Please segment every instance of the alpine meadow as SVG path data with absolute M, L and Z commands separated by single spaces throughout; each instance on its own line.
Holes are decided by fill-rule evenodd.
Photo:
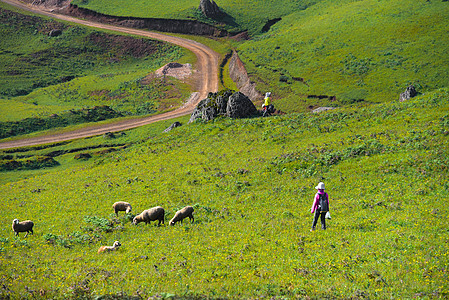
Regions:
M 260 113 L 244 118 L 219 117 L 192 121 L 190 113 L 157 121 L 131 129 L 54 142 L 17 147 L 1 147 L 7 143 L 163 115 L 184 107 L 197 91 L 199 81 L 211 80 L 201 76 L 200 58 L 185 48 L 163 41 L 60 20 L 0 2 L 0 196 L 3 202 L 0 214 L 0 299 L 447 299 L 449 295 L 449 230 L 448 225 L 449 171 L 449 1 L 443 0 L 197 0 L 167 1 L 73 0 L 70 7 L 90 12 L 91 17 L 103 15 L 127 18 L 119 26 L 127 27 L 136 18 L 176 23 L 183 21 L 215 28 L 219 35 L 193 34 L 164 31 L 167 35 L 201 43 L 216 52 L 219 58 L 218 91 L 209 91 L 208 100 L 243 90 L 235 76 L 231 56 L 237 53 L 249 82 L 258 93 L 250 100 L 259 111 L 266 92 L 271 92 L 271 101 L 277 112 L 265 118 Z M 314 216 L 311 209 L 319 182 L 325 183 L 331 218 L 326 220 L 326 229 L 311 230 Z M 158 76 L 162 66 L 192 68 L 190 77 Z M 155 218 L 147 225 L 141 212 L 160 205 L 164 210 L 163 225 Z M 27 6 L 55 14 L 58 1 L 26 1 Z M 216 4 L 221 13 L 214 19 L 201 10 L 200 3 Z M 178 211 L 191 205 L 194 219 L 185 214 L 183 222 L 169 223 Z M 114 202 L 129 202 L 132 211 L 114 211 Z M 29 220 L 35 224 L 30 231 L 23 222 Z

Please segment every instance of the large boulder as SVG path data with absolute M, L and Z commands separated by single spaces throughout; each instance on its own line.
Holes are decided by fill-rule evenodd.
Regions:
M 241 92 L 235 92 L 228 90 L 217 93 L 210 93 L 207 98 L 200 101 L 192 113 L 190 118 L 189 123 L 199 119 L 206 121 L 212 120 L 218 116 L 226 116 L 232 118 L 241 118 L 250 117 L 258 114 L 258 111 L 250 99 Z
M 213 19 L 218 19 L 223 16 L 221 15 L 223 14 L 217 4 L 212 0 L 201 0 L 199 7 L 199 11 L 200 9 L 206 17 Z
M 214 119 L 217 115 L 216 109 L 215 109 L 213 105 L 214 101 L 210 98 L 207 98 L 200 101 L 197 106 L 192 113 L 190 119 L 189 118 L 189 123 L 194 121 L 198 119 L 202 119 L 206 121 L 208 121 Z
M 417 92 L 414 86 L 413 85 L 409 85 L 404 92 L 400 94 L 399 101 L 401 101 L 402 102 L 414 97 L 417 95 Z
M 258 112 L 255 106 L 252 102 L 247 96 L 240 92 L 236 92 L 230 96 L 227 105 L 226 111 L 226 115 L 231 118 L 243 118 L 257 115 Z

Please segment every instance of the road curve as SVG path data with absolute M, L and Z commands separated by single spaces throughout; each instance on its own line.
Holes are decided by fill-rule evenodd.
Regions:
M 43 10 L 35 6 L 31 6 L 23 3 L 17 0 L 0 0 L 0 1 L 25 10 L 57 19 L 71 22 L 91 27 L 105 29 L 113 31 L 147 37 L 171 43 L 187 49 L 193 52 L 197 58 L 197 62 L 195 66 L 196 71 L 196 86 L 197 92 L 193 93 L 191 98 L 181 107 L 172 111 L 152 116 L 140 118 L 125 120 L 103 125 L 95 125 L 73 131 L 37 137 L 27 138 L 5 142 L 0 142 L 0 149 L 5 149 L 53 143 L 99 135 L 109 132 L 113 132 L 125 130 L 145 125 L 159 121 L 170 119 L 190 114 L 200 100 L 206 98 L 209 92 L 216 92 L 218 89 L 218 72 L 219 54 L 203 44 L 187 39 L 149 31 L 116 26 L 84 20 Z

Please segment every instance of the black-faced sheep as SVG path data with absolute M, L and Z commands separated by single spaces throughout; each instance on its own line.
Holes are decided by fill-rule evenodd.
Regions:
M 165 211 L 162 207 L 158 206 L 145 210 L 134 218 L 132 223 L 136 225 L 141 222 L 145 222 L 147 224 L 151 222 L 151 221 L 155 221 L 157 220 L 159 221 L 158 225 L 164 224 Z
M 183 219 L 184 219 L 188 217 L 190 218 L 192 224 L 194 222 L 193 211 L 194 213 L 194 208 L 191 206 L 187 206 L 183 208 L 175 213 L 174 217 L 170 220 L 169 225 L 175 225 L 178 221 L 182 224 Z
M 112 207 L 113 207 L 115 213 L 118 217 L 118 212 L 121 211 L 125 211 L 125 213 L 128 213 L 132 211 L 132 209 L 131 205 L 127 202 L 119 201 L 120 202 L 115 202 Z
M 113 246 L 102 246 L 98 249 L 98 253 L 100 253 L 114 251 L 119 247 L 121 246 L 121 245 L 119 241 L 115 241 L 113 244 Z
M 30 231 L 32 235 L 33 234 L 33 228 L 34 224 L 32 221 L 28 220 L 20 222 L 19 221 L 18 219 L 14 219 L 12 223 L 12 228 L 16 236 L 20 235 L 19 234 L 19 232 L 27 232 L 25 236 L 26 237 L 27 236 Z

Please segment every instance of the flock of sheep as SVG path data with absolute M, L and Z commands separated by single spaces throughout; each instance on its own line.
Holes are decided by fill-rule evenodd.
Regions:
M 158 206 L 145 210 L 133 218 L 133 224 L 136 225 L 139 223 L 144 222 L 147 224 L 153 221 L 158 221 L 158 225 L 164 224 L 165 210 L 161 206 Z M 193 224 L 194 220 L 193 214 L 194 210 L 193 206 L 186 206 L 175 213 L 174 217 L 170 220 L 169 225 L 173 226 L 178 222 L 182 223 L 183 219 L 188 217 Z M 26 232 L 25 238 L 30 232 L 33 234 L 33 228 L 34 224 L 32 221 L 28 220 L 20 222 L 18 219 L 14 219 L 12 223 L 12 228 L 16 236 L 18 236 L 20 232 Z M 113 207 L 114 211 L 117 216 L 119 211 L 123 211 L 126 213 L 132 212 L 132 206 L 127 202 L 120 201 L 114 203 L 112 207 Z M 98 253 L 113 251 L 122 245 L 119 241 L 115 241 L 112 246 L 102 246 L 98 249 Z

